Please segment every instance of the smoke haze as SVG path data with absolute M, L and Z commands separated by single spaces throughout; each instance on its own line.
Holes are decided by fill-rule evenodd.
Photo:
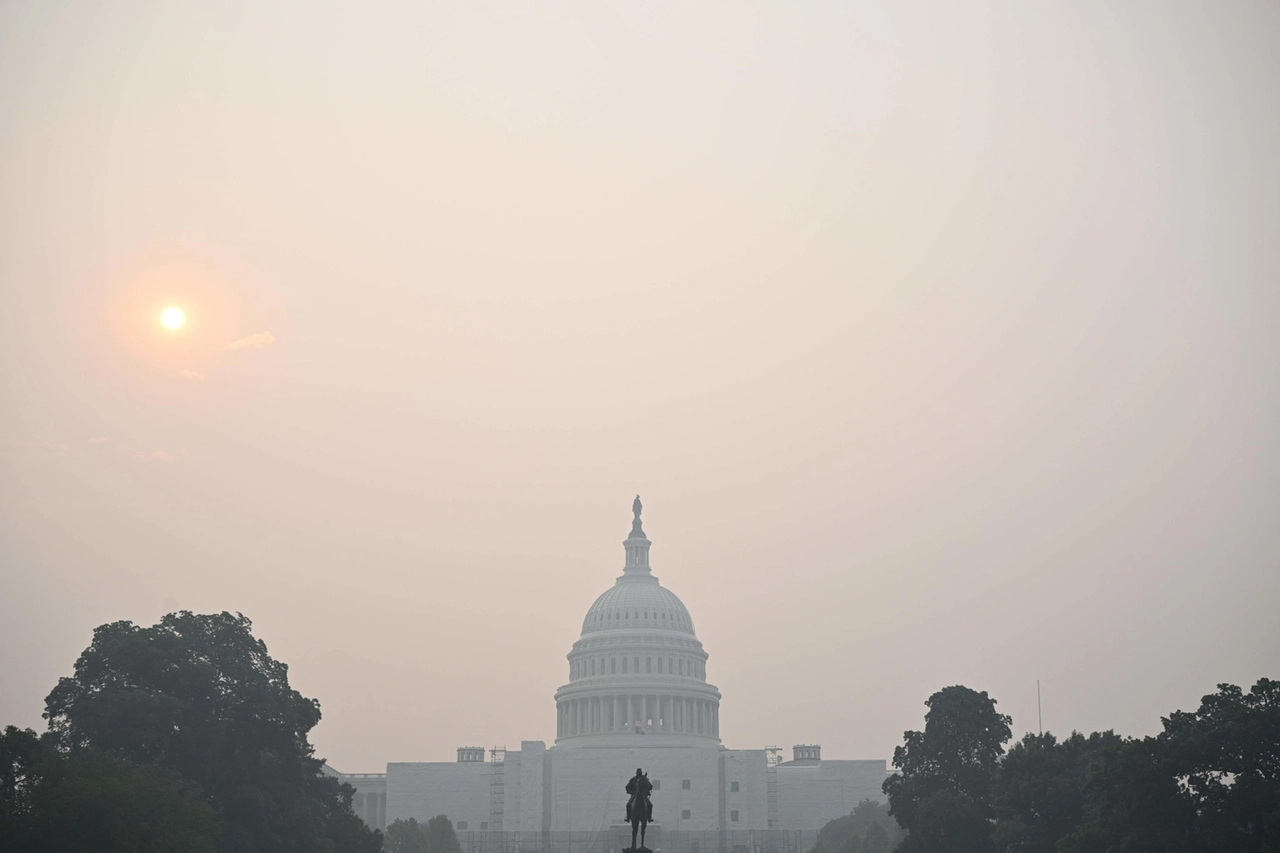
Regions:
M 555 738 L 555 691 L 588 606 L 620 574 L 633 494 L 642 494 L 655 573 L 687 603 L 722 694 L 722 740 L 736 748 L 821 742 L 825 758 L 888 758 L 932 691 L 958 682 L 993 694 L 1019 734 L 1036 728 L 1036 680 L 1043 682 L 1045 728 L 1144 734 L 1215 687 L 1278 675 L 1280 586 L 1280 7 L 1266 3 L 573 3 L 128 3 L 9 2 L 0 15 L 0 722 L 40 727 L 44 697 L 104 621 L 154 622 L 166 610 L 241 611 L 325 715 L 312 740 L 340 771 L 379 771 L 387 761 L 451 760 L 455 746 Z M 180 305 L 188 322 L 175 334 L 157 323 L 164 306 Z

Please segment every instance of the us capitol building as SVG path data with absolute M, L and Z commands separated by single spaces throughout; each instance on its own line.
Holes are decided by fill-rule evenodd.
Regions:
M 519 750 L 459 746 L 455 762 L 389 763 L 384 774 L 334 774 L 355 787 L 354 809 L 369 825 L 383 830 L 393 820 L 447 815 L 454 823 L 465 853 L 490 853 L 608 851 L 630 846 L 623 784 L 641 766 L 653 781 L 654 822 L 648 826 L 647 845 L 664 853 L 786 853 L 809 850 L 825 822 L 847 814 L 864 798 L 880 799 L 887 768 L 883 760 L 825 760 L 818 745 L 794 745 L 792 759 L 784 762 L 779 748 L 728 749 L 719 738 L 721 692 L 707 680 L 707 656 L 686 606 L 650 572 L 650 542 L 642 528 L 640 499 L 636 497 L 622 575 L 590 606 L 569 656 L 569 680 L 554 693 L 556 742 L 522 741 Z

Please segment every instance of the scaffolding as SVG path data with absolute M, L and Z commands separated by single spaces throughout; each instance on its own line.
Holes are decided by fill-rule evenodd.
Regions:
M 490 748 L 491 781 L 490 788 L 490 808 L 489 831 L 494 832 L 503 832 L 505 796 L 505 764 L 506 750 L 505 746 Z
M 780 747 L 773 745 L 765 746 L 766 768 L 766 813 L 768 829 L 775 830 L 778 824 L 778 802 L 777 769 L 782 760 Z

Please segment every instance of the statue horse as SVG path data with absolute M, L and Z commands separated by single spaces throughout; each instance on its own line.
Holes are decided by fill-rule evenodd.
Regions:
M 647 851 L 648 848 L 644 847 L 645 830 L 652 815 L 652 803 L 648 794 L 637 791 L 631 798 L 627 805 L 627 818 L 632 828 L 632 839 L 630 851 L 634 853 L 638 850 Z M 639 835 L 640 847 L 636 846 L 637 833 Z

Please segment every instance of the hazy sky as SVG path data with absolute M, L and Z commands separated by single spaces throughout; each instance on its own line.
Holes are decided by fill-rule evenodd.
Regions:
M 633 494 L 642 494 L 655 574 L 687 603 L 723 696 L 722 737 L 735 749 L 820 741 L 826 757 L 887 759 L 931 692 L 956 682 L 993 693 L 1019 733 L 1036 727 L 1036 678 L 1043 682 L 1045 727 L 1144 734 L 1221 683 L 1280 677 L 1280 6 L 1273 2 L 603 3 L 11 2 L 0 9 L 0 722 L 42 727 L 43 699 L 104 621 L 154 622 L 167 609 L 242 611 L 325 715 L 312 740 L 341 771 L 379 771 L 387 761 L 452 760 L 455 746 L 555 738 L 554 694 L 588 605 L 620 574 Z M 164 306 L 182 306 L 189 321 L 176 333 L 158 324 Z

